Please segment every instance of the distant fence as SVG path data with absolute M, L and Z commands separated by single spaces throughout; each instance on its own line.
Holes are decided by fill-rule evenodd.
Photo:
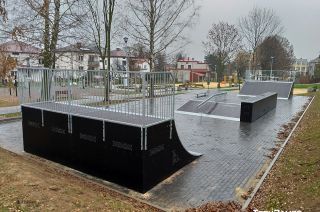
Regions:
M 250 80 L 269 81 L 296 81 L 298 76 L 296 72 L 297 71 L 283 70 L 247 70 L 246 73 L 246 80 Z
M 146 116 L 164 119 L 172 119 L 174 115 L 174 99 L 175 89 L 174 80 L 171 73 L 165 72 L 126 72 L 112 71 L 108 73 L 102 70 L 96 71 L 43 69 L 19 68 L 17 72 L 18 88 L 18 93 L 21 104 L 26 104 L 40 102 L 53 102 L 63 104 L 67 111 L 69 106 L 77 106 L 108 111 L 112 111 L 127 114 L 132 114 L 140 116 Z

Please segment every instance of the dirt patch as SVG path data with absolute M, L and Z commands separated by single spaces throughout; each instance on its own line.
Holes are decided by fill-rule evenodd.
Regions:
M 31 159 L 24 156 L 16 155 L 0 148 L 0 211 L 90 211 L 159 211 L 159 209 L 125 196 L 96 183 L 75 176 L 48 164 L 34 158 Z

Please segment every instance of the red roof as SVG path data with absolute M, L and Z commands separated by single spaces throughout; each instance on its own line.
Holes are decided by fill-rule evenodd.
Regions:
M 176 69 L 179 70 L 185 71 L 198 72 L 208 72 L 208 69 Z
M 192 58 L 187 57 L 189 58 L 184 58 L 178 59 L 178 62 L 193 62 L 199 64 L 209 64 L 207 63 L 195 60 L 196 59 Z
M 0 45 L 0 49 L 1 48 L 6 52 L 24 53 L 33 54 L 39 54 L 41 52 L 40 48 L 35 47 L 29 44 L 19 41 L 11 41 L 4 43 Z

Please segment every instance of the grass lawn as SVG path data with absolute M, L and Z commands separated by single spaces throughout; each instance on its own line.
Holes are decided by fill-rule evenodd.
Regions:
M 294 84 L 294 88 L 304 88 L 317 87 L 319 90 L 320 88 L 320 84 Z
M 320 92 L 317 92 L 313 103 L 306 113 L 299 126 L 280 157 L 265 180 L 256 196 L 255 196 L 251 205 L 254 208 L 261 210 L 276 210 L 274 209 L 287 210 L 320 211 Z
M 4 114 L 0 115 L 0 121 L 1 119 L 14 118 L 21 117 L 22 113 L 21 115 L 21 112 L 16 112 L 18 113 L 14 113 Z
M 4 150 L 0 148 L 0 212 L 9 211 L 98 211 L 157 211 L 155 208 L 107 189 L 101 186 L 82 179 L 62 171 L 54 166 L 37 160 L 32 160 L 23 156 L 17 155 Z

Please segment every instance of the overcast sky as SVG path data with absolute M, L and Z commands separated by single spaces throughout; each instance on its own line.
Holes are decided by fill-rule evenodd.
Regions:
M 199 21 L 192 29 L 191 32 L 187 33 L 192 43 L 185 49 L 188 56 L 193 57 L 199 60 L 203 60 L 204 56 L 204 49 L 202 43 L 206 38 L 208 30 L 212 24 L 221 21 L 226 21 L 233 24 L 237 24 L 239 17 L 246 16 L 248 13 L 254 6 L 272 8 L 280 18 L 285 29 L 283 35 L 290 41 L 294 48 L 296 58 L 305 58 L 309 60 L 317 57 L 320 53 L 320 0 L 195 0 L 201 7 Z

